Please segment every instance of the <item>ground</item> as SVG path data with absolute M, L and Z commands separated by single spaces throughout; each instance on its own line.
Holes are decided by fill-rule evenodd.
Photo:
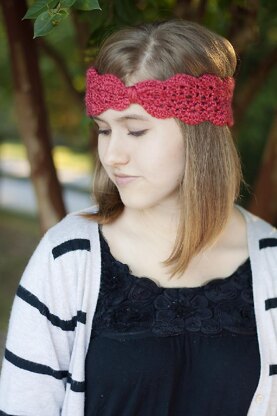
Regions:
M 30 257 L 40 238 L 38 223 L 34 217 L 6 211 L 0 209 L 0 251 L 1 255 L 0 260 L 0 342 L 0 368 L 4 348 L 4 344 L 12 302 L 22 273 Z

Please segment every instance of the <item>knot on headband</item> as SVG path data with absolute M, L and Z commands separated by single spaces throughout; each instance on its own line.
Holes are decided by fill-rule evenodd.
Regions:
M 91 116 L 98 115 L 109 109 L 121 111 L 129 107 L 132 103 L 136 103 L 142 106 L 151 116 L 161 119 L 175 117 L 187 124 L 195 125 L 205 121 L 208 121 L 219 126 L 227 125 L 232 126 L 233 122 L 232 108 L 231 106 L 235 80 L 231 77 L 221 78 L 215 75 L 205 74 L 199 77 L 195 77 L 187 74 L 177 74 L 164 81 L 158 80 L 148 80 L 139 82 L 131 86 L 127 87 L 119 78 L 112 74 L 105 74 L 101 75 L 93 68 L 89 68 L 87 72 L 86 103 L 87 116 Z
M 131 87 L 127 87 L 127 93 L 130 103 L 136 103 L 138 99 L 136 90 L 135 86 L 129 86 Z

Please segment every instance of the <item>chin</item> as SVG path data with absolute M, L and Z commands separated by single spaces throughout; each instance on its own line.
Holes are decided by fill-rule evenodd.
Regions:
M 136 196 L 130 197 L 124 196 L 123 198 L 121 194 L 121 200 L 124 206 L 127 208 L 138 210 L 143 210 L 152 208 L 160 204 L 160 201 L 147 200 L 146 198 L 143 198 L 143 195 Z

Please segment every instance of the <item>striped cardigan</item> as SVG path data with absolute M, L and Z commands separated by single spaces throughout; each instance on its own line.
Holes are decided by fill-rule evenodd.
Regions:
M 12 309 L 0 384 L 0 415 L 37 416 L 83 416 L 84 412 L 85 383 L 84 364 L 90 338 L 92 321 L 96 307 L 100 284 L 101 262 L 100 242 L 97 223 L 89 221 L 77 213 L 69 215 L 45 234 L 33 255 L 21 279 Z M 261 362 L 261 370 L 259 382 L 247 416 L 277 416 L 277 230 L 267 223 L 238 206 L 247 221 L 249 251 L 253 277 L 253 294 Z

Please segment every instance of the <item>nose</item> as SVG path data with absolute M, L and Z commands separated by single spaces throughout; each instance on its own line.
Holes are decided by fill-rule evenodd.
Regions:
M 119 134 L 121 133 L 112 132 L 109 139 L 107 142 L 104 154 L 104 163 L 108 166 L 114 166 L 127 164 L 129 160 L 129 156 L 126 141 L 124 144 L 124 139 L 122 135 Z

